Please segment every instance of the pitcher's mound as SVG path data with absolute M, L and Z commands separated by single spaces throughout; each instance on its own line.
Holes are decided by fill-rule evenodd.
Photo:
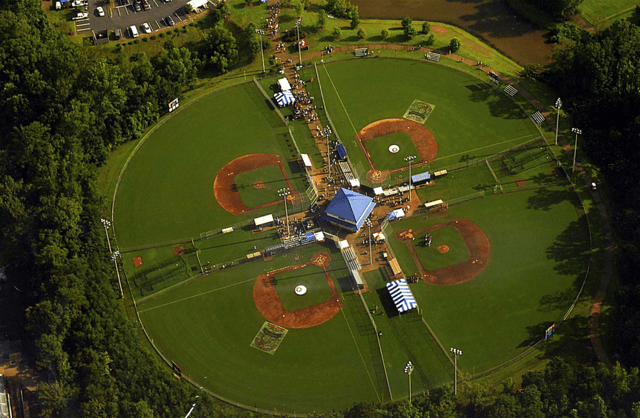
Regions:
M 266 187 L 262 181 L 257 181 L 253 183 L 253 188 L 256 189 L 262 189 L 266 188 Z
M 438 251 L 443 254 L 448 253 L 450 249 L 448 246 L 449 245 L 441 245 L 437 247 Z

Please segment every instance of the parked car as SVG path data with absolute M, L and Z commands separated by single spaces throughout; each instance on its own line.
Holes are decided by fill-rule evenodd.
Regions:
M 174 26 L 175 24 L 175 23 L 171 16 L 166 16 L 168 17 L 164 20 L 166 20 L 166 24 L 169 26 Z
M 141 28 L 144 33 L 151 33 L 151 31 L 152 31 L 150 26 L 147 22 L 143 22 L 145 23 L 142 23 Z
M 133 38 L 137 38 L 139 35 L 138 31 L 135 25 L 133 25 L 129 27 L 131 35 Z
M 134 8 L 135 11 L 138 12 L 142 11 L 142 6 L 141 8 L 140 0 L 135 0 L 133 4 Z
M 122 37 L 122 33 L 121 29 L 117 28 L 119 29 L 115 29 L 114 34 L 115 39 L 117 40 L 121 38 Z
M 597 186 L 595 182 L 592 182 L 590 186 L 591 186 L 591 190 L 594 191 L 598 190 L 597 189 Z
M 106 15 L 105 14 L 103 7 L 99 6 L 97 8 L 98 15 L 102 17 Z
M 77 12 L 76 16 L 72 17 L 72 20 L 78 20 L 88 18 L 88 13 L 86 12 Z
M 149 3 L 148 0 L 142 0 L 142 3 L 144 10 L 149 10 L 151 8 Z

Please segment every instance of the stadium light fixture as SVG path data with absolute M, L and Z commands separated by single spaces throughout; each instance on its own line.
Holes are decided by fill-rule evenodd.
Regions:
M 259 29 L 255 29 L 255 33 L 259 34 L 260 36 L 260 46 L 262 61 L 262 69 L 264 74 L 266 71 L 265 69 L 264 56 L 262 44 L 262 35 L 266 34 L 265 33 L 263 30 Z
M 458 372 L 457 365 L 457 357 L 462 355 L 462 351 L 452 347 L 450 350 L 453 353 L 454 357 L 454 395 L 457 395 L 457 376 Z
M 121 298 L 123 298 L 123 290 L 117 262 L 117 257 L 120 256 L 120 252 L 118 251 L 113 252 L 110 242 L 109 234 L 108 233 L 108 229 L 111 225 L 111 223 L 108 219 L 101 218 L 101 223 L 103 224 L 108 244 L 109 252 L 111 255 L 112 261 L 114 261 L 117 277 L 119 285 L 119 289 L 121 294 Z
M 408 162 L 409 166 L 409 201 L 411 201 L 411 195 L 412 197 L 411 190 L 411 162 L 417 158 L 415 155 L 413 155 L 404 158 L 404 161 Z
M 414 369 L 414 367 L 411 361 L 410 362 L 409 360 L 404 369 L 404 371 L 409 377 L 409 403 L 411 403 L 412 391 L 411 379 L 411 375 Z
M 572 132 L 576 134 L 574 149 L 574 154 L 573 161 L 572 172 L 575 172 L 575 168 L 577 152 L 577 147 L 578 135 L 581 135 L 582 133 L 581 129 L 575 128 L 571 128 Z
M 194 402 L 191 407 L 191 408 L 185 416 L 185 418 L 188 418 L 193 411 L 196 406 L 196 402 Z M 199 396 L 195 396 L 197 402 L 197 398 L 199 398 Z
M 288 215 L 287 200 L 287 196 L 291 195 L 290 194 L 290 189 L 288 188 L 283 188 L 278 190 L 278 194 L 279 196 L 284 198 L 285 210 L 286 219 L 287 227 L 287 239 L 290 235 L 290 231 Z
M 560 98 L 558 98 L 555 104 L 555 106 L 557 109 L 557 120 L 556 127 L 555 144 L 557 147 L 558 143 L 558 130 L 559 122 L 560 110 L 562 106 L 562 102 Z

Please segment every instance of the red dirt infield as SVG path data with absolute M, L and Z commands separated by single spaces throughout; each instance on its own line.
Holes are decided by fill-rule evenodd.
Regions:
M 387 177 L 388 173 L 402 170 L 402 168 L 382 172 L 376 168 L 364 144 L 366 141 L 401 131 L 406 132 L 411 138 L 421 158 L 421 162 L 415 165 L 416 167 L 421 165 L 428 164 L 434 161 L 437 155 L 438 148 L 437 143 L 432 133 L 423 126 L 415 122 L 403 119 L 394 118 L 392 119 L 385 119 L 374 122 L 361 129 L 356 136 L 361 149 L 369 164 L 370 169 L 367 173 L 367 179 L 373 183 L 380 183 Z
M 259 275 L 254 285 L 253 294 L 254 302 L 257 308 L 267 320 L 281 326 L 292 329 L 308 328 L 319 325 L 329 320 L 339 312 L 342 306 L 341 300 L 334 283 L 328 272 L 327 267 L 331 260 L 329 253 L 325 252 L 320 252 L 313 255 L 309 261 Z M 315 264 L 322 268 L 323 272 L 331 291 L 332 297 L 325 302 L 294 311 L 285 310 L 282 304 L 273 281 L 274 277 L 281 273 L 305 267 L 310 264 Z
M 413 233 L 414 236 L 449 226 L 455 227 L 461 235 L 470 253 L 470 255 L 467 261 L 433 271 L 425 270 L 422 265 L 414 248 L 411 239 L 403 238 L 402 231 L 397 231 L 395 235 L 398 240 L 406 244 L 419 271 L 424 281 L 431 284 L 447 286 L 460 284 L 473 279 L 486 267 L 490 257 L 490 244 L 488 239 L 480 227 L 472 222 L 465 219 L 457 219 L 438 225 L 422 229 Z
M 213 189 L 215 198 L 220 205 L 231 214 L 237 215 L 262 208 L 282 203 L 284 200 L 278 200 L 261 205 L 252 207 L 247 207 L 243 202 L 240 195 L 235 186 L 235 177 L 239 174 L 272 165 L 276 166 L 280 169 L 288 187 L 291 191 L 292 196 L 300 193 L 294 191 L 290 180 L 283 165 L 279 156 L 274 154 L 259 153 L 242 156 L 226 164 L 218 173 L 214 181 Z
M 142 258 L 138 256 L 139 257 L 133 257 L 134 267 L 139 267 L 143 265 L 143 263 Z

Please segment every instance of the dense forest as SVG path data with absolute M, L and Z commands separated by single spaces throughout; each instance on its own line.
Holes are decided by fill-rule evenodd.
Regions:
M 39 391 L 44 417 L 183 417 L 198 394 L 194 388 L 172 377 L 140 340 L 121 307 L 100 219 L 105 213 L 105 197 L 99 195 L 96 173 L 114 147 L 138 137 L 163 114 L 167 102 L 194 86 L 198 76 L 224 74 L 244 54 L 259 52 L 252 29 L 234 35 L 224 24 L 225 7 L 213 10 L 208 17 L 214 25 L 202 42 L 188 49 L 167 42 L 162 52 L 152 57 L 136 54 L 112 60 L 98 60 L 51 29 L 37 0 L 3 0 L 0 4 L 0 197 L 0 250 L 10 263 L 7 272 L 18 286 L 16 311 L 8 313 L 23 331 L 21 337 L 48 378 Z M 461 396 L 454 397 L 450 387 L 443 387 L 413 401 L 381 406 L 360 403 L 334 416 L 359 417 L 393 416 L 422 417 L 640 417 L 640 383 L 637 367 L 640 363 L 640 288 L 637 277 L 640 270 L 640 28 L 631 22 L 622 21 L 599 33 L 582 35 L 569 42 L 555 55 L 553 65 L 539 75 L 559 92 L 577 127 L 581 127 L 589 156 L 601 169 L 612 195 L 620 281 L 616 296 L 616 357 L 622 362 L 611 371 L 601 366 L 586 366 L 559 359 L 552 360 L 544 371 L 525 374 L 521 389 L 508 383 L 496 399 L 483 387 L 466 383 Z M 202 396 L 192 417 L 231 416 L 254 416 Z M 348 3 L 330 2 L 335 8 Z

